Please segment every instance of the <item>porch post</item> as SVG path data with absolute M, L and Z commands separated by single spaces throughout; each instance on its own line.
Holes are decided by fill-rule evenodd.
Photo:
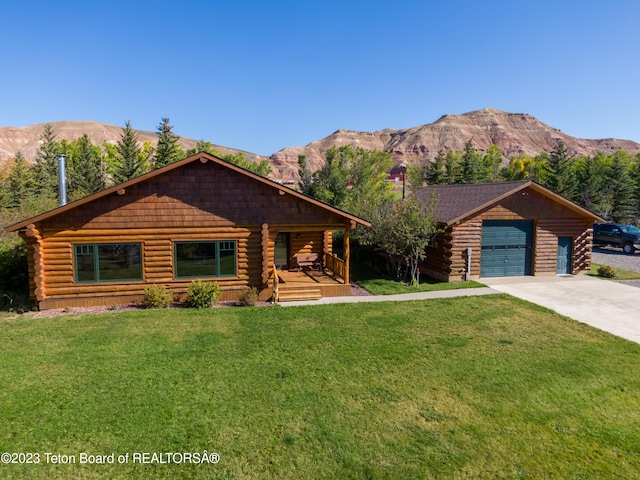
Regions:
M 267 285 L 269 281 L 270 269 L 268 251 L 269 253 L 269 227 L 267 223 L 263 223 L 261 227 L 261 235 L 262 257 L 262 272 L 261 279 L 263 284 Z
M 347 286 L 350 282 L 350 236 L 349 229 L 346 229 L 344 235 L 344 250 L 345 272 L 345 276 L 344 281 Z

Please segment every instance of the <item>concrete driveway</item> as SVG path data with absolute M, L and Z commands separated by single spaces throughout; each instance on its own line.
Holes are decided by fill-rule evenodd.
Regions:
M 577 276 L 482 278 L 481 282 L 494 289 L 548 308 L 568 317 L 640 344 L 640 288 L 599 279 L 584 275 Z

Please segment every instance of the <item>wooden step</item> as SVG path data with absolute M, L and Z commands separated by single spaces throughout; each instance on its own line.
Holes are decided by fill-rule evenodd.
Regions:
M 320 288 L 309 286 L 288 286 L 280 285 L 278 295 L 278 301 L 282 302 L 293 301 L 316 300 L 322 298 L 322 294 Z

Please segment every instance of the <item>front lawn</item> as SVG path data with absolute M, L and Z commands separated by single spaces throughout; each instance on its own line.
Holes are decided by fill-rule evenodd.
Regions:
M 422 292 L 484 287 L 485 285 L 475 281 L 461 282 L 444 282 L 428 277 L 424 275 L 420 275 L 420 281 L 418 285 L 408 285 L 381 273 L 375 271 L 363 262 L 352 260 L 351 265 L 351 277 L 353 281 L 374 295 L 387 295 L 418 292 Z
M 504 295 L 423 301 L 295 307 L 229 308 L 206 310 L 138 311 L 40 319 L 25 317 L 2 320 L 0 332 L 0 452 L 38 453 L 39 464 L 0 464 L 0 477 L 16 479 L 93 478 L 350 479 L 545 478 L 632 478 L 640 468 L 640 346 Z M 202 455 L 204 450 L 221 456 L 218 464 L 187 463 L 185 453 Z M 102 459 L 106 464 L 78 464 L 84 458 Z M 76 463 L 52 464 L 57 459 Z

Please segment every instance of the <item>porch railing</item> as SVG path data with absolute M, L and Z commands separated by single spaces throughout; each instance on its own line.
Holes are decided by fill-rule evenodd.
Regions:
M 279 280 L 277 271 L 276 266 L 277 265 L 273 264 L 273 302 L 278 302 L 279 298 Z
M 333 254 L 325 253 L 324 256 L 324 265 L 327 269 L 331 270 L 334 274 L 344 279 L 346 276 L 346 265 L 345 261 Z

